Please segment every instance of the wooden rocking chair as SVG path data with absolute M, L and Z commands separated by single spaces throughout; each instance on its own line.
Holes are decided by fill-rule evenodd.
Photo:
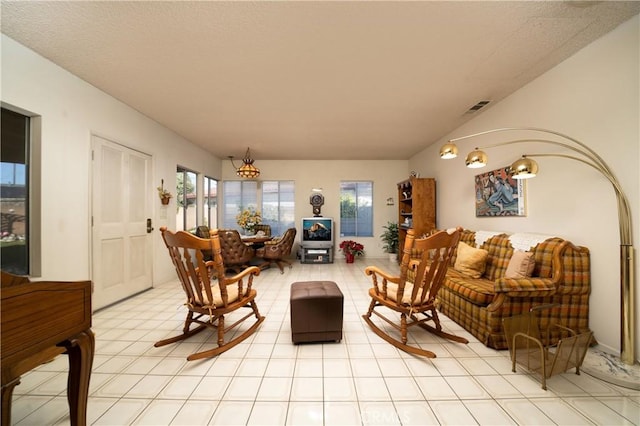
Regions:
M 159 341 L 153 346 L 158 347 L 183 340 L 209 327 L 217 330 L 217 347 L 209 350 L 192 354 L 187 357 L 189 361 L 218 355 L 230 349 L 250 336 L 266 318 L 259 313 L 255 302 L 256 290 L 252 288 L 253 277 L 259 275 L 260 269 L 254 266 L 245 269 L 233 276 L 225 276 L 219 238 L 217 231 L 212 231 L 210 239 L 202 239 L 182 230 L 174 234 L 162 226 L 160 230 L 187 298 L 185 304 L 188 310 L 182 334 Z M 243 332 L 229 340 L 225 341 L 225 335 L 253 315 L 256 319 L 255 323 Z M 225 316 L 241 308 L 248 308 L 252 310 L 228 327 L 225 323 Z M 203 253 L 209 250 L 213 253 L 213 261 L 205 261 Z M 190 329 L 193 323 L 197 324 L 196 328 Z
M 372 276 L 373 286 L 368 292 L 372 299 L 367 313 L 362 317 L 378 336 L 405 352 L 434 358 L 437 356 L 432 352 L 407 344 L 407 329 L 416 325 L 439 336 L 461 343 L 468 343 L 467 339 L 443 332 L 436 310 L 437 293 L 445 278 L 446 271 L 459 240 L 462 227 L 453 230 L 440 231 L 426 238 L 417 239 L 414 234 L 414 230 L 409 230 L 404 245 L 400 272 L 400 276 L 392 276 L 376 267 L 370 266 L 365 269 L 366 274 Z M 400 332 L 400 340 L 393 337 L 375 324 L 370 317 L 375 314 Z M 380 306 L 394 311 L 394 316 L 400 315 L 399 324 L 376 310 Z M 407 280 L 409 270 L 415 271 L 415 280 L 411 282 Z M 419 262 L 412 257 L 412 253 L 422 253 Z M 425 323 L 433 320 L 434 327 Z M 383 278 L 380 283 L 378 277 Z

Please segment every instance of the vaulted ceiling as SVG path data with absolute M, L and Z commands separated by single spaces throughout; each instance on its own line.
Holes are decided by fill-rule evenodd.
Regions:
M 640 12 L 640 2 L 576 1 L 345 1 L 194 1 L 155 2 L 151 1 L 32 1 L 1 1 L 1 32 L 219 157 L 242 157 L 249 146 L 255 159 L 407 159 L 473 117 Z M 480 101 L 491 101 L 476 113 L 468 111 Z

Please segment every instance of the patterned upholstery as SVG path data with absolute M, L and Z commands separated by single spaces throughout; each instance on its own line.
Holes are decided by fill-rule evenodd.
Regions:
M 589 331 L 590 257 L 589 250 L 557 237 L 549 238 L 530 249 L 534 254 L 536 264 L 532 278 L 503 278 L 514 250 L 507 234 L 499 234 L 487 239 L 481 247 L 489 252 L 484 275 L 478 279 L 471 278 L 453 269 L 455 256 L 451 261 L 445 282 L 439 293 L 440 311 L 467 330 L 487 346 L 499 349 L 507 349 L 502 322 L 503 318 L 528 312 L 531 307 L 552 303 L 559 306 L 544 311 L 540 319 L 541 326 L 545 328 L 550 324 L 559 324 L 581 333 Z M 474 231 L 464 230 L 460 240 L 475 246 Z M 554 343 L 561 337 L 555 332 L 547 344 Z M 418 253 L 412 253 L 412 257 L 418 257 Z

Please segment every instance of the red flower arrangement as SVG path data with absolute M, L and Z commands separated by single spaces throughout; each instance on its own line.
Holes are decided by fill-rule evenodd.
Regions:
M 351 240 L 345 240 L 340 243 L 339 248 L 343 251 L 345 255 L 360 256 L 364 254 L 364 246 L 361 244 Z

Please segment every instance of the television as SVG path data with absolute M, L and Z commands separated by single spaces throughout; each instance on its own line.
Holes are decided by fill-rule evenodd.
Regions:
M 334 222 L 332 218 L 320 217 L 311 217 L 309 218 L 302 218 L 302 224 L 301 243 L 302 247 L 327 248 L 333 247 L 333 232 Z

